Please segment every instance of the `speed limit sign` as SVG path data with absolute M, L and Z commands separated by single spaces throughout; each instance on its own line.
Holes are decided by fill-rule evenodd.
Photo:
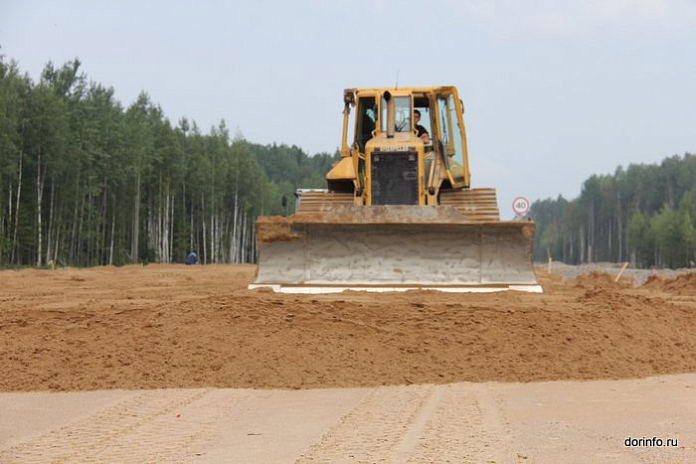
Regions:
M 512 207 L 514 212 L 519 216 L 525 215 L 529 210 L 530 205 L 528 200 L 523 197 L 516 197 L 513 201 Z

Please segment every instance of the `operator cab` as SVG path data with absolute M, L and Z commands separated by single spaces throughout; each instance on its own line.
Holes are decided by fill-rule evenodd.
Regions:
M 442 87 L 345 89 L 344 94 L 344 110 L 341 160 L 326 176 L 329 192 L 352 194 L 355 205 L 440 205 L 440 190 L 469 188 L 469 173 L 461 102 L 454 86 Z

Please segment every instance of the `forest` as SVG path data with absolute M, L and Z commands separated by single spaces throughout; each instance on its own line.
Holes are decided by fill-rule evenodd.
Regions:
M 696 259 L 696 156 L 686 153 L 665 158 L 660 164 L 631 164 L 626 168 L 618 167 L 613 175 L 593 175 L 584 182 L 579 198 L 568 201 L 561 196 L 532 203 L 530 214 L 537 224 L 537 234 L 535 240 L 535 260 L 544 261 L 550 255 L 552 259 L 572 264 L 603 261 L 614 262 L 629 262 L 638 267 L 674 268 L 693 267 Z
M 144 92 L 126 109 L 114 97 L 114 89 L 88 80 L 77 59 L 58 67 L 48 63 L 36 83 L 15 63 L 0 56 L 0 266 L 101 265 L 141 262 L 181 262 L 189 251 L 196 251 L 204 263 L 255 261 L 254 221 L 258 215 L 291 214 L 294 209 L 294 191 L 298 188 L 325 188 L 324 176 L 338 158 L 338 153 L 309 155 L 296 146 L 253 144 L 239 134 L 231 135 L 223 120 L 205 134 L 194 122 L 182 117 L 174 126 Z M 572 264 L 601 261 L 629 262 L 638 267 L 692 267 L 696 258 L 696 156 L 688 154 L 666 158 L 659 164 L 630 164 L 628 168 L 618 167 L 613 175 L 593 175 L 584 182 L 580 196 L 572 201 L 561 198 L 535 201 L 529 214 L 537 224 L 535 259 L 543 262 L 547 257 Z
M 183 118 L 174 125 L 164 115 L 162 109 L 143 93 L 126 109 L 114 97 L 114 89 L 88 80 L 77 59 L 58 67 L 48 63 L 36 83 L 15 63 L 0 56 L 0 266 L 93 265 L 119 265 L 138 262 L 181 262 L 191 250 L 198 253 L 202 263 L 253 262 L 255 258 L 254 220 L 258 215 L 289 214 L 294 210 L 294 189 L 325 187 L 324 176 L 339 155 L 324 153 L 310 156 L 295 146 L 254 144 L 245 140 L 241 134 L 230 135 L 224 121 L 204 134 L 195 122 Z

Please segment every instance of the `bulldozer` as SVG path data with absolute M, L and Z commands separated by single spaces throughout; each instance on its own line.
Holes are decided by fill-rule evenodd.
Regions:
M 351 88 L 344 90 L 341 158 L 326 175 L 327 189 L 299 190 L 296 212 L 288 217 L 258 217 L 256 224 L 258 263 L 256 278 L 250 289 L 268 287 L 280 293 L 331 293 L 349 290 L 380 291 L 399 291 L 420 289 L 453 292 L 483 292 L 513 290 L 541 292 L 533 271 L 532 256 L 535 225 L 531 220 L 500 221 L 495 188 L 471 188 L 466 136 L 463 118 L 463 104 L 454 86 L 402 88 Z

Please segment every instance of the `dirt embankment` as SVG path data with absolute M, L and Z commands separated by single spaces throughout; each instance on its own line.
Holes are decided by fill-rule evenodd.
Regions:
M 152 266 L 52 271 L 1 271 L 0 299 L 0 391 L 120 389 L 190 387 L 313 388 L 477 381 L 527 381 L 573 379 L 627 378 L 696 371 L 696 302 L 693 298 L 696 275 L 690 274 L 671 280 L 653 279 L 641 288 L 613 281 L 613 276 L 593 273 L 567 282 L 557 275 L 538 274 L 546 293 L 441 294 L 433 291 L 382 294 L 286 295 L 245 289 L 253 278 L 254 266 Z
M 650 276 L 643 286 L 646 289 L 665 292 L 675 295 L 686 296 L 696 296 L 696 273 L 689 273 L 680 275 L 674 278 L 664 278 L 660 276 Z

